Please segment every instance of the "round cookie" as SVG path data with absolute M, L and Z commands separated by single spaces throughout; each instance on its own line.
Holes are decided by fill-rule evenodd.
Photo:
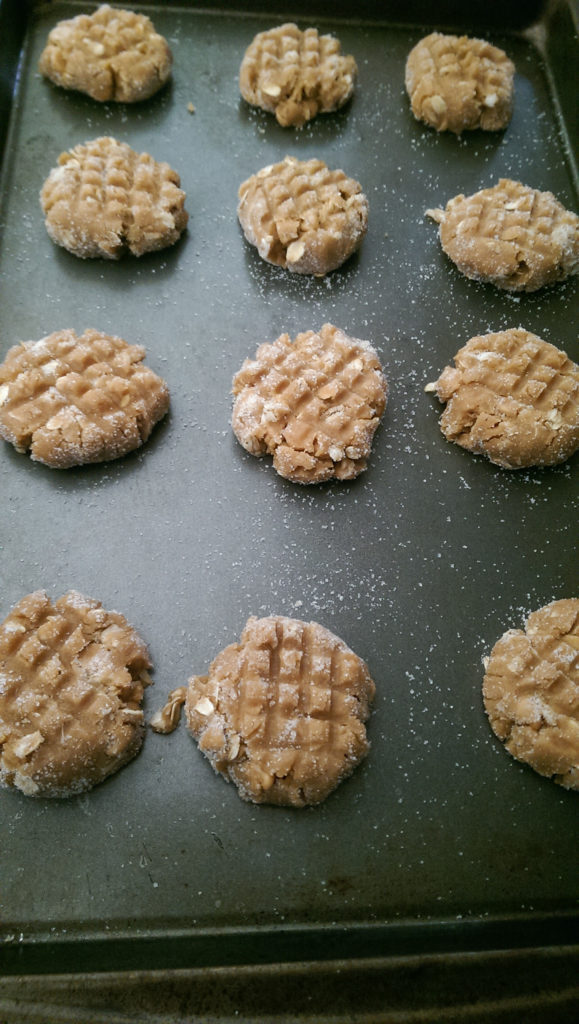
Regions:
M 246 51 L 241 64 L 239 80 L 241 94 L 249 104 L 273 113 L 280 125 L 300 127 L 319 113 L 332 112 L 343 106 L 350 98 L 354 89 L 357 67 L 353 57 L 341 55 L 340 41 L 331 35 L 320 35 L 314 27 L 301 32 L 295 24 L 288 23 L 257 35 Z
M 473 453 L 486 455 L 494 464 L 507 469 L 553 465 L 566 460 L 579 448 L 579 366 L 571 361 L 564 352 L 522 328 L 473 337 L 454 357 L 455 367 L 447 366 L 435 383 L 427 385 L 426 390 L 436 393 L 440 401 L 447 403 L 440 424 L 443 436 Z
M 310 331 L 299 334 L 293 342 L 287 334 L 282 335 L 272 344 L 264 344 L 259 347 L 253 360 L 246 360 L 233 381 L 234 404 L 232 422 L 234 433 L 245 449 L 254 455 L 273 454 L 273 466 L 280 475 L 294 482 L 305 484 L 317 483 L 331 479 L 353 479 L 366 468 L 373 438 L 386 404 L 387 387 L 377 354 L 368 342 L 353 339 L 331 324 L 325 324 L 318 333 Z
M 51 171 L 40 192 L 40 200 L 48 233 L 54 242 L 80 258 L 118 259 L 129 252 L 137 256 L 173 245 L 187 225 L 188 215 L 184 208 L 185 194 L 180 188 L 180 176 L 165 162 L 159 163 L 146 153 L 140 154 L 111 137 L 103 136 L 61 154 L 56 168 Z
M 23 452 L 29 451 L 32 459 L 54 468 L 64 468 L 118 458 L 137 448 L 147 440 L 154 426 L 168 412 L 169 393 L 166 383 L 142 363 L 146 352 L 142 347 L 128 344 L 122 339 L 88 329 L 79 338 L 73 330 L 58 331 L 38 341 L 24 342 L 10 350 L 0 368 L 0 436 Z
M 96 100 L 132 103 L 149 98 L 165 84 L 171 75 L 172 57 L 167 41 L 156 32 L 149 18 L 144 15 L 103 5 L 92 15 L 85 14 L 59 22 L 49 34 L 46 46 L 40 57 L 39 69 L 42 74 L 60 87 L 85 93 Z
M 512 114 L 514 66 L 504 51 L 482 40 L 465 36 L 444 35 L 435 31 L 421 40 L 411 51 L 407 59 L 405 74 L 405 83 L 414 116 L 438 131 L 448 131 L 458 134 L 465 130 L 481 129 L 489 131 L 503 130 L 508 124 Z
M 287 156 L 282 162 L 265 167 L 243 183 L 239 190 L 238 217 L 247 240 L 258 249 L 260 256 L 268 262 L 296 273 L 322 276 L 338 267 L 356 251 L 366 234 L 368 219 L 368 202 L 358 182 L 346 176 L 342 170 L 329 170 L 325 163 L 317 159 L 303 161 Z
M 144 720 L 141 706 L 144 687 L 151 682 L 147 672 L 151 665 L 145 644 L 121 613 L 105 611 L 100 603 L 71 590 L 53 604 L 44 591 L 38 591 L 20 600 L 0 627 L 0 784 L 30 796 L 60 798 L 84 792 L 114 773 L 139 752 L 144 736 Z
M 546 285 L 551 285 L 579 272 L 579 216 L 565 209 L 552 193 L 539 191 L 509 179 L 500 179 L 497 185 L 480 191 L 471 196 L 458 195 L 447 203 L 445 210 L 435 209 L 425 212 L 440 225 L 440 239 L 443 250 L 467 278 L 492 284 L 501 289 L 514 292 L 532 292 Z
M 483 685 L 484 703 L 491 727 L 513 757 L 531 766 L 535 771 L 568 789 L 579 790 L 579 598 L 554 601 L 530 615 L 526 623 L 526 631 L 509 629 L 495 645 L 487 662 Z
M 194 676 L 189 682 L 186 703 L 187 726 L 216 771 L 235 784 L 242 798 L 249 801 L 299 807 L 320 803 L 354 770 L 369 750 L 364 723 L 369 715 L 375 688 L 365 663 L 338 638 L 322 626 L 280 616 L 248 619 L 239 642 L 226 647 L 212 662 L 207 676 Z

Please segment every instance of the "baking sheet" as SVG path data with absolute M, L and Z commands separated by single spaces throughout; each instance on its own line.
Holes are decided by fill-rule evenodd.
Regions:
M 359 87 L 349 107 L 293 133 L 243 103 L 236 88 L 240 57 L 255 32 L 271 26 L 273 18 L 180 5 L 143 7 L 169 41 L 175 57 L 173 84 L 143 106 L 103 106 L 42 81 L 35 67 L 50 26 L 89 7 L 66 2 L 33 8 L 22 54 L 2 179 L 0 282 L 1 350 L 63 327 L 95 327 L 146 346 L 149 365 L 169 381 L 172 413 L 141 451 L 117 462 L 65 472 L 51 471 L 1 445 L 1 616 L 24 594 L 43 586 L 53 598 L 74 587 L 123 612 L 147 640 L 156 670 L 145 702 L 148 716 L 192 673 L 202 673 L 220 649 L 237 638 L 249 614 L 281 614 L 319 621 L 342 637 L 369 665 L 379 691 L 368 732 L 373 746 L 366 763 L 319 808 L 297 811 L 247 805 L 210 768 L 183 728 L 169 738 L 149 734 L 140 757 L 90 794 L 64 802 L 36 801 L 0 792 L 1 964 L 5 972 L 215 964 L 560 943 L 577 940 L 577 798 L 510 759 L 488 728 L 481 702 L 482 658 L 507 627 L 519 628 L 531 609 L 576 592 L 577 457 L 554 469 L 507 473 L 447 443 L 438 430 L 439 404 L 422 391 L 471 335 L 521 325 L 579 357 L 576 333 L 577 283 L 517 298 L 464 279 L 445 258 L 425 210 L 509 176 L 555 193 L 566 206 L 578 208 L 567 135 L 551 70 L 529 35 L 492 33 L 517 64 L 515 113 L 505 135 L 438 136 L 412 119 L 402 83 L 406 54 L 429 27 L 318 19 L 359 61 Z M 390 402 L 366 473 L 355 482 L 301 489 L 240 449 L 229 428 L 231 377 L 259 342 L 321 326 L 326 320 L 374 343 L 390 383 Z M 49 242 L 38 204 L 38 190 L 62 149 L 107 133 L 172 164 L 180 172 L 191 218 L 186 236 L 170 250 L 118 264 L 78 260 Z M 325 280 L 299 279 L 262 262 L 244 240 L 235 216 L 237 186 L 252 172 L 287 155 L 319 157 L 361 181 L 370 202 L 370 228 L 360 253 Z

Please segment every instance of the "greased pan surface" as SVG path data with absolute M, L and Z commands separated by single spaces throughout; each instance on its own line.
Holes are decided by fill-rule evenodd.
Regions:
M 62 802 L 39 801 L 0 791 L 0 918 L 5 972 L 234 961 L 368 953 L 387 940 L 402 952 L 492 944 L 569 942 L 577 926 L 579 799 L 512 760 L 490 733 L 481 702 L 482 660 L 502 633 L 545 602 L 577 593 L 577 457 L 555 469 L 508 473 L 445 442 L 438 428 L 440 405 L 423 390 L 471 335 L 521 325 L 579 357 L 576 335 L 577 283 L 517 298 L 464 279 L 444 256 L 425 210 L 509 176 L 555 193 L 566 206 L 578 206 L 550 72 L 529 37 L 492 31 L 492 39 L 517 63 L 515 116 L 504 135 L 440 136 L 413 120 L 403 85 L 405 55 L 429 27 L 317 20 L 359 63 L 359 83 L 352 103 L 335 115 L 319 117 L 299 133 L 281 129 L 272 117 L 249 109 L 238 95 L 237 74 L 243 52 L 255 33 L 282 19 L 178 6 L 145 8 L 174 50 L 174 83 L 155 98 L 134 107 L 106 105 L 54 88 L 35 71 L 46 34 L 57 21 L 86 8 L 58 2 L 31 10 L 13 100 L 3 175 L 0 280 L 1 355 L 19 340 L 38 338 L 61 327 L 96 327 L 147 347 L 147 363 L 170 383 L 172 412 L 141 451 L 117 462 L 62 472 L 49 470 L 1 444 L 1 616 L 32 589 L 45 588 L 53 598 L 73 587 L 124 613 L 147 641 L 156 670 L 146 701 L 147 718 L 193 673 L 203 673 L 221 648 L 237 639 L 248 616 L 278 613 L 317 621 L 340 635 L 368 663 L 378 689 L 366 763 L 319 808 L 296 812 L 246 804 L 211 769 L 183 728 L 168 738 L 149 733 L 139 757 L 88 795 Z M 229 430 L 231 377 L 260 342 L 322 325 L 327 320 L 371 341 L 380 353 L 390 387 L 390 401 L 366 473 L 353 483 L 300 489 L 242 450 Z M 43 225 L 37 193 L 61 151 L 106 133 L 171 164 L 181 175 L 191 219 L 184 239 L 163 253 L 117 263 L 79 260 L 51 244 Z M 297 278 L 264 263 L 245 241 L 235 218 L 237 187 L 248 175 L 287 154 L 320 158 L 361 181 L 370 203 L 369 232 L 358 255 L 324 280 Z

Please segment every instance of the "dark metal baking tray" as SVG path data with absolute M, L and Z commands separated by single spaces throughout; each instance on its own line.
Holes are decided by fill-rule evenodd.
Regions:
M 422 391 L 471 335 L 521 324 L 579 357 L 576 334 L 577 283 L 517 298 L 464 279 L 444 257 L 425 209 L 508 176 L 553 193 L 577 209 L 572 67 L 577 58 L 572 7 L 566 4 L 437 5 L 438 26 L 490 34 L 516 61 L 516 107 L 505 134 L 449 137 L 431 132 L 412 119 L 402 83 L 406 53 L 433 24 L 429 5 L 294 5 L 288 13 L 337 34 L 359 63 L 359 87 L 349 107 L 293 133 L 243 103 L 236 87 L 241 53 L 256 32 L 289 15 L 283 4 L 249 14 L 228 5 L 143 5 L 175 52 L 174 82 L 159 95 L 138 107 L 100 105 L 42 81 L 35 68 L 48 28 L 91 5 L 0 2 L 3 138 L 0 273 L 1 354 L 20 339 L 38 338 L 60 327 L 97 327 L 146 345 L 149 364 L 170 382 L 172 411 L 142 451 L 117 462 L 66 472 L 51 471 L 1 445 L 1 616 L 24 594 L 43 586 L 54 597 L 74 587 L 125 613 L 148 642 L 155 667 L 147 713 L 237 636 L 249 614 L 277 613 L 317 620 L 344 638 L 368 662 L 377 686 L 369 759 L 322 807 L 303 811 L 251 806 L 212 772 L 183 728 L 169 738 L 149 734 L 139 758 L 90 794 L 64 802 L 36 801 L 5 790 L 0 793 L 0 973 L 14 974 L 237 965 L 579 944 L 578 799 L 510 759 L 490 732 L 481 704 L 482 658 L 506 627 L 519 627 L 532 608 L 577 592 L 577 457 L 554 469 L 508 473 L 447 443 L 438 430 L 438 403 Z M 320 325 L 328 320 L 374 342 L 390 381 L 390 401 L 367 472 L 354 483 L 300 489 L 242 451 L 229 430 L 231 378 L 259 342 Z M 49 242 L 37 202 L 40 186 L 62 149 L 107 133 L 172 164 L 181 174 L 191 218 L 186 236 L 169 251 L 117 264 L 78 260 Z M 370 200 L 370 229 L 359 254 L 325 280 L 299 279 L 265 264 L 244 241 L 235 216 L 237 186 L 246 176 L 285 155 L 319 156 L 360 180 Z

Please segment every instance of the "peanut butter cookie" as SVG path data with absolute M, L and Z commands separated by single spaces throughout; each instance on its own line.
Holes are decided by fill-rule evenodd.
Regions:
M 51 171 L 41 190 L 40 199 L 48 233 L 54 242 L 80 258 L 102 258 L 115 260 L 129 252 L 137 256 L 175 244 L 185 228 L 189 216 L 184 208 L 185 194 L 180 188 L 180 176 L 164 162 L 158 163 L 150 155 L 137 153 L 127 145 L 109 137 L 101 137 L 61 154 L 56 168 Z
M 497 287 L 511 292 L 532 292 L 546 285 L 551 285 L 579 272 L 579 217 L 562 206 L 552 193 L 539 191 L 509 179 L 501 179 L 498 184 L 467 197 L 461 194 L 450 200 L 445 209 L 428 210 L 426 214 L 440 224 L 440 240 L 444 251 L 464 275 L 471 279 L 491 283 Z
M 0 368 L 0 435 L 22 452 L 29 451 L 33 459 L 55 468 L 63 468 L 118 458 L 139 447 L 149 436 L 154 426 L 168 411 L 169 393 L 166 383 L 142 363 L 145 355 L 143 347 L 128 344 L 122 339 L 91 330 L 78 337 L 73 330 L 62 330 L 38 341 L 24 342 L 10 350 Z
M 233 431 L 243 447 L 253 455 L 273 454 L 273 466 L 282 477 L 303 484 L 318 483 L 332 478 L 353 479 L 366 468 L 373 438 L 386 404 L 387 387 L 377 354 L 368 342 L 350 338 L 341 330 L 326 323 L 319 332 L 310 331 L 299 334 L 293 342 L 287 334 L 282 335 L 272 344 L 261 344 L 253 360 L 246 360 L 233 382 L 234 406 L 232 420 Z
M 236 785 L 242 798 L 253 802 L 301 807 L 322 802 L 344 778 L 348 777 L 368 752 L 365 724 L 376 689 L 365 664 L 340 639 L 320 625 L 278 616 L 248 619 L 239 643 L 231 644 L 213 660 L 207 676 L 194 676 L 189 682 L 185 711 L 189 730 L 216 771 Z
M 263 260 L 297 273 L 322 276 L 338 267 L 358 249 L 367 231 L 368 215 L 368 202 L 358 182 L 346 176 L 342 170 L 331 170 L 320 160 L 301 161 L 288 156 L 282 162 L 264 168 L 243 183 L 239 190 L 238 216 L 247 240 L 256 247 Z
M 484 704 L 492 729 L 513 757 L 531 766 L 535 771 L 568 789 L 579 790 L 579 599 L 563 599 L 549 604 L 529 615 L 525 631 L 509 629 L 495 645 L 487 662 L 483 685 Z
M 455 367 L 447 366 L 437 381 L 427 386 L 426 390 L 435 392 L 442 402 L 448 403 L 441 419 L 441 429 L 446 438 L 473 453 L 486 455 L 493 463 L 507 469 L 553 465 L 568 459 L 579 447 L 579 367 L 562 351 L 520 327 L 505 331 L 472 338 L 454 357 Z
M 166 40 L 156 32 L 149 18 L 143 15 L 102 5 L 93 15 L 84 14 L 58 23 L 50 33 L 39 63 L 40 72 L 60 87 L 85 93 L 99 101 L 114 101 L 132 103 L 149 98 L 165 84 L 171 75 L 172 55 Z
M 411 50 L 406 63 L 405 82 L 414 116 L 439 131 L 449 131 L 458 134 L 465 130 L 481 129 L 489 131 L 503 130 L 508 124 L 512 115 L 514 66 L 504 51 L 482 40 L 465 36 L 444 35 L 435 31 L 423 39 Z
M 241 65 L 239 82 L 242 96 L 250 104 L 274 114 L 280 125 L 299 127 L 320 113 L 332 112 L 343 106 L 350 98 L 354 89 L 357 67 L 353 57 L 341 55 L 340 41 L 331 35 L 320 35 L 314 27 L 301 32 L 295 24 L 288 23 L 257 35 L 246 51 Z
M 53 604 L 44 591 L 38 591 L 22 599 L 0 626 L 0 784 L 31 796 L 55 798 L 66 797 L 86 791 L 122 767 L 139 752 L 144 736 L 144 720 L 141 705 L 144 687 L 151 682 L 147 671 L 152 667 L 145 644 L 121 613 L 105 611 L 100 603 L 71 590 Z

